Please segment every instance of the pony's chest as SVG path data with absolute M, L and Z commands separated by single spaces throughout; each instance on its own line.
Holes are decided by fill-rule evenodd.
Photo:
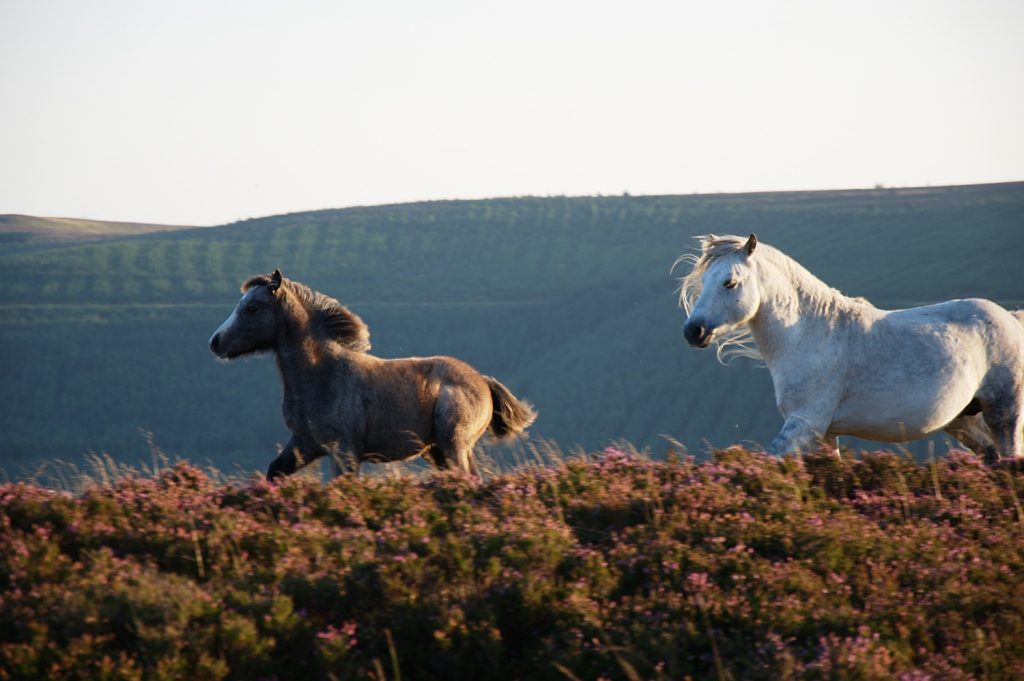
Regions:
M 775 393 L 777 406 L 784 417 L 796 411 L 805 411 L 809 408 L 820 406 L 828 409 L 833 405 L 838 394 L 842 392 L 841 376 L 842 370 L 830 353 L 808 353 L 798 356 L 794 356 L 785 361 L 773 361 L 768 363 Z
M 353 420 L 353 405 L 346 400 L 336 396 L 318 395 L 313 393 L 285 395 L 282 408 L 285 424 L 292 433 L 305 441 L 320 443 L 337 440 L 351 430 L 348 426 Z

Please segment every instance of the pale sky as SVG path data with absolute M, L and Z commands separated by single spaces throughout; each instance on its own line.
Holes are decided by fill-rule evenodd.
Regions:
M 302 210 L 433 199 L 529 195 L 653 194 L 956 184 L 1024 180 L 1024 3 L 1020 0 L 678 1 L 384 1 L 0 0 L 0 212 L 200 225 Z

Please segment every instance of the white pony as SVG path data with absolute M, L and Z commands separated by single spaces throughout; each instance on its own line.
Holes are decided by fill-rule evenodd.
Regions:
M 734 353 L 763 359 L 772 375 L 778 408 L 786 421 L 768 448 L 768 453 L 779 454 L 822 447 L 837 448 L 836 435 L 847 435 L 885 442 L 906 442 L 943 430 L 991 462 L 1024 455 L 1024 320 L 986 299 L 967 299 L 896 311 L 879 310 L 862 298 L 849 298 L 822 282 L 793 259 L 751 237 L 705 235 L 701 238 L 701 254 L 681 257 L 693 267 L 682 281 L 680 300 L 688 315 L 683 332 L 690 345 L 701 349 L 717 341 L 719 357 L 732 346 Z

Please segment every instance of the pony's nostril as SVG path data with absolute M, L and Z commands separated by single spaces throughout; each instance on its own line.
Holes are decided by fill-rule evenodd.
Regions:
M 687 323 L 684 327 L 684 336 L 688 343 L 695 344 L 701 341 L 706 336 L 706 330 L 703 324 L 699 323 Z
M 219 344 L 219 334 L 215 333 L 209 340 L 209 347 L 213 352 L 217 352 Z

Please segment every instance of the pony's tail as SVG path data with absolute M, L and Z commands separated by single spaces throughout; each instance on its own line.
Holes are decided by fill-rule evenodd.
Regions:
M 489 426 L 491 432 L 497 440 L 509 439 L 520 434 L 536 420 L 538 414 L 527 401 L 517 399 L 504 385 L 492 377 L 484 376 L 490 390 L 493 404 L 493 415 Z

